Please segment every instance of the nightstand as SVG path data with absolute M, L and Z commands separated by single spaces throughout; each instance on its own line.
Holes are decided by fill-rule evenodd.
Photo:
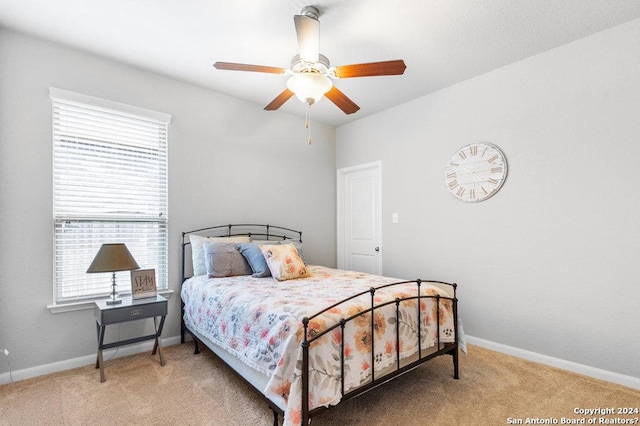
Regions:
M 155 340 L 152 356 L 157 352 L 159 353 L 160 363 L 163 367 L 165 364 L 160 337 L 167 312 L 167 299 L 162 296 L 158 295 L 157 296 L 148 298 L 134 300 L 130 297 L 126 297 L 122 298 L 122 303 L 117 305 L 107 305 L 107 300 L 96 301 L 94 310 L 97 330 L 98 348 L 96 363 L 96 368 L 100 368 L 100 382 L 106 382 L 104 371 L 103 350 L 148 340 Z M 148 335 L 109 343 L 104 343 L 106 326 L 126 322 L 145 319 L 152 318 L 154 319 L 155 334 Z M 160 320 L 158 324 L 158 317 Z

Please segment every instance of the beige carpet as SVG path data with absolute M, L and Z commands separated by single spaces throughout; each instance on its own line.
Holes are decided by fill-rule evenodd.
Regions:
M 88 425 L 100 424 L 155 425 L 272 425 L 273 417 L 265 402 L 207 350 L 193 356 L 193 344 L 165 347 L 166 365 L 161 368 L 157 358 L 147 353 L 108 361 L 105 369 L 107 381 L 100 384 L 98 370 L 89 366 L 0 386 L 0 425 L 41 425 L 45 424 Z M 430 361 L 413 372 L 355 399 L 345 402 L 313 419 L 313 425 L 506 425 L 509 418 L 521 419 L 525 425 L 527 418 L 556 419 L 560 425 L 561 418 L 634 419 L 640 415 L 587 416 L 574 414 L 574 408 L 640 407 L 640 391 L 622 387 L 529 362 L 470 345 L 469 355 L 460 357 L 460 380 L 452 379 L 452 359 L 448 356 Z

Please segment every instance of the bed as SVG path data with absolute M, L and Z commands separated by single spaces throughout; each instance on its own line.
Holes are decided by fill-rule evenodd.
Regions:
M 451 355 L 453 360 L 453 378 L 458 379 L 458 329 L 456 285 L 438 281 L 408 281 L 306 264 L 301 232 L 279 226 L 248 224 L 237 224 L 210 227 L 182 233 L 182 343 L 188 333 L 194 339 L 196 354 L 205 345 L 262 395 L 273 412 L 275 426 L 282 415 L 284 426 L 307 424 L 312 417 L 341 402 L 359 395 L 415 368 L 426 361 L 440 355 Z

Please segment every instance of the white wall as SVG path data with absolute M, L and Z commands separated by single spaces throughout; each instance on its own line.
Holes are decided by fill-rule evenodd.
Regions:
M 459 283 L 460 308 L 466 332 L 474 337 L 633 377 L 640 377 L 640 218 L 640 19 L 511 65 L 337 129 L 337 166 L 344 167 L 376 160 L 383 161 L 383 271 L 387 276 L 432 278 Z M 455 149 L 475 141 L 491 142 L 502 148 L 509 162 L 509 176 L 499 194 L 477 205 L 464 203 L 449 195 L 444 183 L 444 167 Z M 391 224 L 392 212 L 399 212 L 399 224 Z
M 277 112 L 266 112 L 260 107 L 148 72 L 9 31 L 0 30 L 0 349 L 10 349 L 12 370 L 22 370 L 94 354 L 96 349 L 95 325 L 92 310 L 53 314 L 45 307 L 52 302 L 53 253 L 52 200 L 52 155 L 50 86 L 163 112 L 173 115 L 169 130 L 169 171 L 170 287 L 177 292 L 170 300 L 169 314 L 163 337 L 179 335 L 180 232 L 210 225 L 245 222 L 266 223 L 302 230 L 306 255 L 312 263 L 335 265 L 335 129 L 318 123 L 314 124 L 314 145 L 307 146 L 303 118 Z M 120 327 L 120 337 L 125 338 L 140 332 L 141 325 L 133 323 Z M 0 376 L 8 370 L 3 354 L 0 358 Z M 117 326 L 107 337 L 111 340 L 118 334 Z

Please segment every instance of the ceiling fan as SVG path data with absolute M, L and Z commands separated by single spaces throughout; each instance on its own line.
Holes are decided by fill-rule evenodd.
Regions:
M 227 62 L 215 62 L 214 67 L 220 70 L 231 70 L 257 72 L 289 75 L 286 89 L 282 92 L 263 109 L 268 110 L 276 110 L 295 94 L 300 100 L 310 106 L 325 96 L 346 114 L 355 113 L 361 108 L 333 85 L 332 79 L 403 74 L 406 66 L 403 60 L 396 60 L 348 65 L 331 68 L 329 59 L 319 52 L 319 37 L 320 33 L 319 10 L 313 6 L 306 6 L 302 10 L 300 15 L 294 15 L 294 21 L 298 41 L 299 53 L 292 58 L 290 69 L 268 66 L 244 64 Z

